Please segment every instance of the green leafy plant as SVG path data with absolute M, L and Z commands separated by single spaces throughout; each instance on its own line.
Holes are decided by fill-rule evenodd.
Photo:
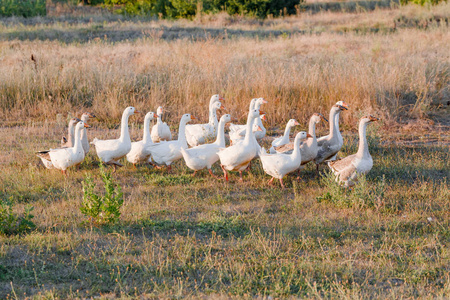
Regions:
M 9 202 L 0 202 L 0 234 L 8 235 L 12 235 L 25 233 L 35 228 L 36 227 L 32 220 L 34 216 L 31 213 L 34 208 L 30 206 L 27 207 L 22 215 L 18 215 L 13 213 L 13 205 Z
M 321 179 L 321 183 L 325 186 L 327 191 L 321 196 L 316 198 L 320 202 L 330 202 L 339 207 L 358 208 L 369 207 L 377 209 L 384 205 L 384 197 L 386 189 L 386 183 L 384 175 L 380 180 L 373 182 L 368 181 L 365 175 L 358 176 L 358 181 L 354 187 L 350 189 L 342 187 L 335 179 L 335 176 L 330 172 L 326 172 Z
M 92 222 L 99 225 L 112 224 L 118 221 L 120 214 L 120 210 L 123 204 L 123 195 L 121 187 L 116 183 L 114 181 L 110 172 L 105 170 L 104 166 L 100 163 L 100 175 L 103 182 L 105 191 L 103 196 L 96 194 L 95 191 L 96 185 L 90 175 L 87 175 L 83 183 L 83 200 L 80 210 L 84 215 L 89 216 Z
M 11 16 L 15 16 L 32 17 L 42 15 L 46 15 L 46 0 L 0 0 L 0 16 L 4 16 L 8 17 Z

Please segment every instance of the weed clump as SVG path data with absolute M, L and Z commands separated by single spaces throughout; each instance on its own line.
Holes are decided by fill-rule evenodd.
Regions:
M 339 207 L 352 208 L 362 208 L 366 207 L 378 209 L 384 205 L 384 197 L 386 190 L 386 184 L 384 174 L 378 182 L 371 183 L 367 180 L 365 175 L 358 176 L 357 183 L 351 190 L 343 187 L 335 180 L 335 176 L 330 172 L 324 173 L 321 178 L 321 183 L 326 187 L 326 192 L 321 196 L 317 197 L 317 202 L 329 202 L 334 204 Z
M 89 217 L 92 222 L 98 225 L 103 225 L 116 223 L 121 215 L 120 210 L 123 204 L 123 195 L 122 190 L 119 184 L 115 183 L 110 172 L 105 170 L 104 166 L 100 162 L 100 175 L 103 182 L 105 191 L 103 196 L 96 194 L 95 189 L 96 185 L 93 181 L 92 177 L 88 175 L 85 178 L 84 182 L 82 183 L 83 189 L 83 199 L 80 211 L 85 215 Z
M 36 227 L 32 220 L 34 217 L 31 213 L 34 208 L 31 206 L 27 207 L 22 215 L 16 214 L 12 212 L 13 207 L 12 203 L 2 201 L 0 204 L 0 235 L 12 235 L 25 233 L 32 230 Z

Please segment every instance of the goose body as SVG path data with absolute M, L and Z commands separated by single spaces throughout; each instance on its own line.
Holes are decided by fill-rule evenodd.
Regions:
M 359 145 L 357 153 L 336 161 L 328 162 L 328 165 L 336 177 L 336 180 L 344 184 L 345 187 L 350 187 L 355 185 L 357 178 L 359 174 L 367 174 L 371 169 L 373 165 L 373 161 L 369 151 L 366 135 L 366 131 L 367 125 L 371 122 L 380 120 L 378 118 L 371 116 L 365 116 L 360 120 L 359 125 Z
M 209 109 L 209 122 L 205 124 L 198 124 L 186 125 L 186 135 L 187 143 L 192 147 L 202 144 L 206 143 L 208 139 L 216 138 L 218 129 L 217 110 L 220 109 L 224 109 L 224 107 L 220 101 L 225 100 L 218 95 L 213 95 L 210 100 Z
M 329 116 L 330 124 L 330 132 L 326 139 L 318 140 L 318 150 L 317 155 L 314 159 L 318 169 L 319 164 L 324 162 L 334 157 L 343 146 L 339 143 L 339 139 L 337 135 L 337 130 L 334 120 L 337 114 L 339 114 L 342 110 L 346 110 L 348 108 L 345 106 L 337 105 L 333 105 L 330 111 L 330 118 Z
M 126 156 L 127 160 L 131 163 L 136 164 L 142 162 L 147 162 L 151 155 L 151 146 L 154 145 L 151 139 L 150 132 L 150 122 L 158 116 L 153 112 L 148 112 L 145 116 L 144 121 L 143 138 L 141 141 L 133 142 L 131 144 L 131 149 Z
M 313 160 L 317 156 L 318 148 L 316 135 L 315 131 L 316 127 L 316 124 L 323 120 L 327 122 L 329 121 L 325 118 L 324 118 L 322 114 L 318 113 L 314 113 L 311 117 L 309 123 L 309 127 L 308 134 L 312 136 L 312 138 L 309 138 L 304 142 L 300 145 L 300 150 L 302 163 L 300 164 L 303 165 Z M 276 152 L 281 153 L 289 154 L 293 152 L 294 147 L 294 143 L 290 143 L 283 146 L 277 147 L 275 148 Z
M 72 147 L 61 148 L 38 152 L 38 156 L 46 160 L 51 162 L 51 167 L 61 170 L 65 175 L 67 168 L 76 165 L 80 163 L 84 160 L 85 155 L 82 147 L 81 140 L 81 131 L 86 127 L 91 127 L 82 121 L 80 121 L 76 124 L 75 129 L 74 146 Z
M 76 124 L 81 120 L 79 119 L 75 117 L 76 118 L 72 118 L 69 122 L 68 129 L 68 137 L 63 136 L 61 140 L 61 146 L 62 148 L 69 147 L 73 147 L 74 143 L 74 138 L 75 128 Z
M 162 117 L 164 112 L 163 107 L 159 106 L 157 110 L 157 123 L 152 127 L 151 132 L 151 138 L 153 143 L 157 143 L 161 141 L 171 141 L 172 139 L 172 135 L 169 127 L 167 123 L 162 121 Z
M 257 155 L 257 151 L 259 150 L 259 146 L 257 142 L 251 129 L 253 123 L 255 119 L 259 117 L 260 113 L 258 109 L 254 109 L 253 111 L 250 111 L 247 120 L 247 129 L 245 137 L 243 141 L 239 143 L 233 145 L 227 148 L 219 150 L 218 155 L 220 160 L 221 166 L 224 172 L 225 179 L 228 180 L 228 175 L 227 171 L 239 171 L 240 175 L 240 179 L 242 180 L 242 171 L 246 169 L 251 160 Z
M 221 118 L 218 125 L 218 132 L 216 140 L 214 143 L 207 144 L 201 145 L 188 149 L 181 148 L 181 152 L 185 161 L 187 166 L 194 171 L 194 173 L 206 167 L 213 176 L 211 168 L 212 165 L 220 159 L 217 153 L 221 148 L 225 148 L 225 139 L 224 128 L 226 123 L 231 121 L 231 116 L 228 114 L 224 114 Z
M 299 132 L 296 136 L 294 142 L 294 151 L 290 154 L 279 153 L 273 154 L 267 154 L 263 147 L 259 156 L 263 166 L 264 171 L 273 178 L 268 183 L 272 183 L 273 179 L 276 178 L 280 180 L 280 184 L 284 189 L 284 185 L 282 179 L 285 175 L 292 172 L 296 170 L 300 167 L 301 163 L 301 159 L 300 146 L 301 141 L 307 138 L 312 136 L 304 132 Z
M 279 147 L 289 143 L 289 135 L 292 127 L 296 126 L 297 125 L 301 125 L 294 119 L 290 119 L 287 124 L 283 135 L 277 138 L 272 141 L 272 146 L 269 151 L 270 151 L 271 154 L 275 154 L 276 152 L 275 147 Z
M 258 141 L 262 139 L 266 135 L 266 130 L 261 120 L 265 120 L 265 116 L 263 113 L 253 121 L 255 125 L 251 127 L 254 133 L 255 139 Z M 244 139 L 246 135 L 247 126 L 245 125 L 244 127 L 235 125 L 230 127 L 230 139 L 233 145 Z M 261 105 L 268 102 L 263 98 L 252 99 L 250 106 L 250 110 L 256 109 L 260 110 Z M 260 130 L 257 130 L 259 126 Z
M 123 166 L 117 161 L 126 155 L 131 149 L 131 141 L 129 133 L 128 122 L 130 116 L 138 112 L 135 108 L 130 106 L 125 109 L 122 115 L 121 124 L 121 131 L 119 139 L 101 140 L 96 138 L 90 143 L 95 146 L 97 155 L 101 161 L 107 164 L 111 164 L 115 166 Z
M 81 140 L 82 146 L 85 154 L 86 156 L 90 149 L 90 147 L 88 139 L 86 127 L 85 129 L 84 127 L 81 133 Z M 87 112 L 81 116 L 81 120 L 85 123 L 88 124 L 90 118 L 94 118 L 96 117 L 94 114 Z
M 178 139 L 173 141 L 164 141 L 160 143 L 155 144 L 150 147 L 151 155 L 154 162 L 160 165 L 165 165 L 170 167 L 173 162 L 182 158 L 181 148 L 188 149 L 185 132 L 185 128 L 187 123 L 196 118 L 188 114 L 184 114 L 180 121 L 179 128 Z
M 340 113 L 339 113 L 335 115 L 334 121 L 334 125 L 336 129 L 336 134 L 339 147 L 342 148 L 343 144 L 343 139 L 342 135 L 340 131 L 339 121 L 340 117 Z M 325 135 L 327 136 L 323 136 L 317 139 L 318 143 L 321 143 L 329 138 L 329 135 Z M 348 105 L 346 102 L 342 101 L 339 101 L 335 103 L 348 109 Z M 334 156 L 329 159 L 330 160 L 336 160 L 337 156 L 337 152 Z

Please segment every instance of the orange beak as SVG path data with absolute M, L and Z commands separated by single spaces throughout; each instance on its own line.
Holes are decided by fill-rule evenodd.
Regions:
M 135 110 L 134 114 L 138 113 L 142 113 L 140 111 L 136 110 Z
M 88 128 L 92 127 L 91 126 L 85 123 L 84 126 L 84 127 Z
M 262 103 L 264 104 L 269 103 L 264 99 L 262 99 Z
M 264 115 L 265 113 L 265 112 L 260 110 L 260 115 Z
M 312 135 L 308 134 L 305 136 L 308 138 L 313 138 Z
M 221 109 L 225 109 L 225 108 L 222 104 L 220 108 Z
M 193 117 L 191 114 L 191 120 L 195 120 L 196 119 L 194 115 Z
M 373 116 L 370 116 L 370 120 L 373 121 L 377 121 L 380 119 Z
M 328 124 L 329 121 L 322 115 L 321 114 L 321 119 L 327 122 Z
M 296 121 L 295 120 L 294 125 L 301 125 Z
M 225 101 L 225 99 L 223 97 L 219 96 L 219 101 Z

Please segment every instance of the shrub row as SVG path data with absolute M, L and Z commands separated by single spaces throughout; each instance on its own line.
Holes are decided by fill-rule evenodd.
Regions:
M 189 18 L 201 12 L 208 13 L 216 13 L 220 11 L 225 11 L 231 15 L 237 14 L 244 15 L 254 16 L 262 18 L 272 15 L 274 16 L 295 14 L 300 4 L 303 0 L 105 0 L 105 5 L 110 7 L 121 6 L 116 12 L 128 15 L 153 15 L 168 18 Z
M 4 17 L 15 16 L 32 17 L 37 16 L 41 16 L 46 15 L 46 0 L 0 0 L 0 16 L 6 16 Z

